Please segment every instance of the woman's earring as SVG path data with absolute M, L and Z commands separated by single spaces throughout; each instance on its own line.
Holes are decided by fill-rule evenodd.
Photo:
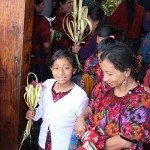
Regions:
M 126 73 L 125 79 L 122 83 L 123 86 L 124 84 L 124 87 L 127 83 L 127 80 L 129 75 Z

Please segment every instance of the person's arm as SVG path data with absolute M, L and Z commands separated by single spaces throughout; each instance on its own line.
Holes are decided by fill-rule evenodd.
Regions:
M 86 40 L 84 46 L 76 45 L 72 46 L 72 52 L 79 55 L 80 59 L 83 60 L 87 60 L 91 55 L 92 54 L 96 51 L 97 44 L 96 41 L 96 37 L 94 36 L 90 36 L 89 39 Z
M 41 41 L 43 43 L 42 46 L 43 44 L 43 49 L 47 56 L 50 54 L 50 26 L 48 21 L 45 17 L 41 17 L 41 21 L 39 25 L 40 26 L 39 37 Z
M 44 42 L 43 45 L 44 52 L 48 55 L 50 54 L 50 42 Z
M 107 139 L 106 142 L 105 149 L 110 150 L 118 150 L 128 148 L 132 145 L 132 143 L 128 141 L 123 139 L 118 135 L 115 136 Z
M 77 118 L 74 130 L 75 135 L 79 138 L 81 138 L 87 129 L 86 120 L 87 118 L 88 120 L 88 116 L 89 116 L 91 112 L 91 108 L 88 106 L 78 118 Z

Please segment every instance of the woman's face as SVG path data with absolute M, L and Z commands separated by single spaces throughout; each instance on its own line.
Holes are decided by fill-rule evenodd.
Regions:
M 44 7 L 44 1 L 39 4 L 40 5 L 35 4 L 34 6 L 37 13 L 41 13 L 43 11 Z
M 93 21 L 91 17 L 89 16 L 88 15 L 88 20 L 91 22 L 92 26 L 92 32 L 94 32 L 97 27 L 97 26 L 99 22 L 100 21 Z
M 114 65 L 107 59 L 103 59 L 105 60 L 101 61 L 100 66 L 101 64 L 101 68 L 103 72 L 104 78 L 103 76 L 103 81 L 107 83 L 110 87 L 115 87 L 113 88 L 117 87 L 120 87 L 122 84 L 124 80 L 126 75 L 126 71 L 122 72 L 114 67 Z
M 73 11 L 72 10 L 72 0 L 67 0 L 66 2 L 62 4 L 63 3 L 60 3 L 62 11 L 66 13 L 69 12 Z

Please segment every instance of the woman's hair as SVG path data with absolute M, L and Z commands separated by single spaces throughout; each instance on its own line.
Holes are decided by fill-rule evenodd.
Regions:
M 51 15 L 51 17 L 55 17 L 56 13 L 60 8 L 61 7 L 60 3 L 65 4 L 67 0 L 57 0 L 54 7 L 53 8 Z
M 44 1 L 45 0 L 34 0 L 34 4 L 38 5 Z
M 102 62 L 103 60 L 107 59 L 113 64 L 115 68 L 122 72 L 126 71 L 127 68 L 130 68 L 131 70 L 131 75 L 135 80 L 139 80 L 139 75 L 143 80 L 144 76 L 142 77 L 138 74 L 140 74 L 140 72 L 138 68 L 138 63 L 136 58 L 133 53 L 131 49 L 124 45 L 115 45 L 117 46 L 113 46 L 106 49 L 102 54 L 100 59 L 101 59 Z
M 106 38 L 103 38 L 105 39 L 101 40 L 99 44 L 97 45 L 98 53 L 104 52 L 106 50 L 110 47 L 117 45 L 121 45 L 122 43 L 119 41 L 114 38 L 116 37 L 110 37 Z
M 109 38 L 110 36 L 114 36 L 115 38 L 116 39 L 122 42 L 122 43 L 126 43 L 127 37 L 126 39 L 126 35 L 122 30 L 118 29 L 115 27 L 111 25 L 105 25 L 101 26 L 101 25 L 97 27 L 96 32 L 97 36 L 99 36 L 105 38 Z
M 98 6 L 91 6 L 93 7 L 89 7 L 88 12 L 88 16 L 94 21 L 99 21 L 98 27 L 100 24 L 101 26 L 104 18 L 104 11 Z
M 34 0 L 34 4 L 39 6 L 44 0 Z M 35 7 L 34 10 L 34 14 L 37 15 L 39 14 L 37 13 Z
M 128 23 L 128 28 L 130 28 L 131 27 L 134 20 L 134 16 L 136 11 L 135 8 L 135 4 L 136 4 L 135 0 L 125 0 L 125 2 L 127 9 Z
M 59 50 L 55 52 L 50 61 L 50 67 L 52 67 L 54 62 L 58 59 L 61 58 L 65 58 L 69 61 L 73 68 L 76 68 L 77 66 L 76 62 L 75 57 L 71 51 L 63 50 Z

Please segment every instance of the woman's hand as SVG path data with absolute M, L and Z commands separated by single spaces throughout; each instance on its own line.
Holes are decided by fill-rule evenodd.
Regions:
M 87 126 L 84 118 L 81 114 L 80 118 L 79 116 L 76 122 L 74 132 L 77 138 L 81 139 L 83 135 L 87 130 L 88 127 Z
M 30 110 L 28 110 L 26 114 L 26 119 L 29 120 L 33 120 L 34 116 L 35 116 L 35 112 Z
M 82 46 L 78 45 L 74 44 L 74 46 L 72 46 L 72 52 L 76 54 L 78 53 L 81 47 Z
M 80 82 L 80 87 L 84 89 L 85 87 L 86 89 L 86 83 L 82 78 Z

